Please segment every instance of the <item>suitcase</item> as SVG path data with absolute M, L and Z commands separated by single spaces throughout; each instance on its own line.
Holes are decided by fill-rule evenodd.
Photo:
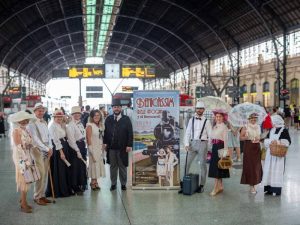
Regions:
M 185 195 L 190 195 L 194 194 L 197 190 L 198 188 L 199 178 L 199 174 L 188 174 L 183 177 L 183 182 L 182 193 Z

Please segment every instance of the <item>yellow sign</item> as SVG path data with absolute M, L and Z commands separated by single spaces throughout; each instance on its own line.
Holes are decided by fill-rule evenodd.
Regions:
M 144 65 L 146 66 L 140 65 L 122 65 L 122 75 L 121 73 L 122 78 L 155 78 L 155 70 L 154 66 L 150 66 Z
M 74 67 L 69 69 L 68 74 L 69 78 L 103 78 L 104 76 L 104 69 L 102 68 L 89 68 L 91 67 L 75 68 Z

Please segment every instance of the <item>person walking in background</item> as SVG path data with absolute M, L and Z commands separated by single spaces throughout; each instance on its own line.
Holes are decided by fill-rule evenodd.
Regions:
M 97 180 L 101 177 L 105 177 L 104 153 L 103 139 L 104 131 L 104 126 L 102 121 L 103 119 L 101 112 L 98 110 L 92 110 L 90 114 L 89 122 L 87 123 L 86 132 L 87 141 L 89 156 L 89 170 L 88 172 L 91 179 L 91 183 L 90 184 L 92 190 L 100 190 L 99 184 L 98 184 Z
M 48 180 L 49 160 L 53 153 L 51 139 L 47 125 L 46 121 L 43 118 L 45 112 L 45 108 L 41 103 L 37 103 L 33 110 L 35 115 L 37 119 L 35 122 L 28 124 L 27 128 L 30 134 L 33 139 L 34 146 L 38 146 L 36 147 L 34 152 L 34 156 L 36 163 L 41 175 L 41 179 L 35 183 L 34 196 L 34 201 L 39 205 L 45 205 L 52 202 L 45 197 L 45 188 Z
M 298 108 L 295 104 L 294 107 L 294 128 L 298 130 L 299 128 L 299 106 Z
M 287 105 L 285 105 L 284 112 L 284 119 L 286 128 L 287 128 L 288 130 L 291 125 L 291 110 L 289 106 Z
M 121 185 L 121 190 L 126 190 L 127 177 L 128 157 L 128 153 L 132 151 L 133 139 L 133 131 L 131 122 L 129 117 L 121 113 L 122 109 L 120 99 L 113 99 L 112 106 L 113 111 L 113 115 L 108 116 L 105 121 L 104 142 L 106 146 L 107 154 L 107 161 L 110 165 L 110 170 L 111 186 L 110 191 L 116 190 L 118 170 L 119 172 L 119 177 Z
M 49 109 L 45 108 L 45 112 L 43 118 L 46 122 L 48 124 L 51 119 L 51 117 L 48 112 L 48 110 Z
M 5 130 L 5 116 L 3 112 L 0 112 L 0 138 L 1 138 L 3 137 L 1 136 L 6 137 Z
M 209 170 L 208 177 L 215 178 L 214 187 L 210 195 L 214 196 L 222 192 L 223 192 L 224 188 L 222 180 L 224 178 L 229 178 L 230 176 L 229 169 L 221 169 L 218 167 L 218 163 L 220 159 L 219 154 L 219 150 L 221 150 L 225 151 L 228 150 L 227 141 L 228 137 L 228 129 L 224 122 L 227 121 L 228 116 L 226 112 L 222 110 L 215 110 L 213 112 L 215 116 L 215 123 L 212 128 L 211 136 L 210 136 L 212 144 L 212 155 L 209 167 Z M 226 156 L 232 154 L 228 151 L 227 151 Z
M 240 128 L 231 126 L 230 122 L 229 124 L 228 122 L 228 149 L 230 153 L 233 153 L 234 149 L 236 150 L 236 160 L 237 162 L 241 162 L 241 158 L 240 141 Z
M 262 184 L 264 185 L 264 190 L 265 194 L 277 196 L 275 195 L 281 195 L 281 191 L 283 186 L 283 177 L 285 169 L 285 157 L 279 157 L 271 155 L 270 150 L 270 143 L 276 142 L 287 147 L 291 145 L 291 139 L 288 130 L 284 127 L 285 123 L 283 119 L 277 115 L 271 116 L 272 122 L 274 127 L 272 128 L 270 132 L 267 136 L 264 142 L 267 149 L 266 157 L 263 172 Z
M 50 124 L 49 129 L 50 136 L 52 141 L 53 149 L 53 154 L 50 160 L 50 167 L 53 177 L 53 184 L 55 197 L 67 197 L 73 194 L 71 186 L 71 171 L 69 167 L 70 165 L 69 146 L 66 137 L 66 130 L 63 124 L 63 119 L 64 115 L 61 110 L 56 110 L 53 114 L 54 121 Z M 51 184 L 49 180 L 46 192 L 46 197 L 52 196 Z
M 27 213 L 32 213 L 32 206 L 28 205 L 27 200 L 27 194 L 30 188 L 30 184 L 26 182 L 25 178 L 26 174 L 26 170 L 30 167 L 34 165 L 34 158 L 32 152 L 33 145 L 33 141 L 30 135 L 26 129 L 26 127 L 30 121 L 34 121 L 36 118 L 32 115 L 31 115 L 23 111 L 14 114 L 10 116 L 9 120 L 12 124 L 13 129 L 12 132 L 12 141 L 13 159 L 15 167 L 17 190 L 21 192 L 20 203 L 21 211 Z
M 197 156 L 199 178 L 199 186 L 197 192 L 201 194 L 204 190 L 204 186 L 206 182 L 207 170 L 206 160 L 208 148 L 208 140 L 210 136 L 211 132 L 211 125 L 210 121 L 206 119 L 203 115 L 205 111 L 205 105 L 201 102 L 197 102 L 195 111 L 196 111 L 195 115 L 189 120 L 185 135 L 185 149 L 187 152 L 187 157 L 186 174 L 188 174 L 192 163 L 196 156 Z M 178 193 L 182 193 L 181 189 Z
M 256 190 L 255 186 L 261 182 L 262 178 L 262 172 L 260 143 L 261 127 L 257 124 L 257 120 L 258 114 L 252 113 L 248 118 L 249 121 L 246 127 L 242 128 L 240 139 L 244 141 L 243 151 L 243 167 L 241 180 L 241 184 L 246 184 L 250 185 L 250 191 L 252 194 L 256 194 Z
M 81 108 L 78 106 L 74 106 L 71 110 L 72 119 L 67 126 L 67 136 L 69 145 L 71 148 L 69 153 L 71 161 L 71 176 L 72 188 L 74 192 L 78 195 L 83 195 L 83 193 L 86 189 L 87 185 L 87 172 L 86 167 L 87 153 L 85 137 L 86 137 L 86 133 L 82 123 L 80 119 L 81 117 Z
M 133 111 L 131 105 L 131 100 L 127 105 L 127 107 L 123 110 L 123 114 L 129 117 L 132 123 L 133 119 Z
M 85 106 L 85 111 L 81 114 L 81 118 L 80 118 L 81 120 L 82 125 L 83 123 L 84 128 L 86 128 L 86 125 L 88 121 L 90 113 L 90 106 L 88 105 Z

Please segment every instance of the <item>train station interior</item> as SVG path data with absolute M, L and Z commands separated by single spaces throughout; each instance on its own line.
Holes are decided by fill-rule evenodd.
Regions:
M 83 225 L 104 224 L 155 225 L 170 224 L 237 225 L 295 225 L 299 224 L 300 196 L 300 132 L 300 0 L 89 0 L 0 0 L 0 200 L 0 225 Z M 129 117 L 133 138 L 128 155 L 127 184 L 117 183 L 114 191 L 106 151 L 101 152 L 106 176 L 98 179 L 100 190 L 94 191 L 87 171 L 87 186 L 81 196 L 72 188 L 72 196 L 66 197 L 50 195 L 51 204 L 36 204 L 34 182 L 29 185 L 27 201 L 33 208 L 24 213 L 19 191 L 16 186 L 16 169 L 14 161 L 14 115 L 26 110 L 34 115 L 40 104 L 49 118 L 45 119 L 49 127 L 62 112 L 65 119 L 65 136 L 73 115 L 88 112 L 98 110 L 104 126 L 104 120 L 115 114 L 115 106 L 121 106 L 124 118 Z M 249 185 L 240 184 L 245 166 L 245 144 L 241 144 L 241 157 L 234 146 L 229 171 L 230 177 L 223 180 L 221 193 L 214 194 L 216 180 L 207 174 L 206 184 L 190 195 L 178 193 L 183 189 L 187 162 L 186 141 L 190 118 L 197 118 L 198 109 L 204 109 L 204 115 L 215 129 L 219 113 L 231 131 L 237 126 L 240 136 L 252 117 L 256 117 L 261 134 L 258 143 L 261 153 L 263 148 L 267 153 L 266 158 L 259 158 L 262 178 L 255 186 L 255 194 Z M 275 122 L 271 119 L 279 115 L 284 123 L 277 140 L 284 128 L 291 138 L 283 156 L 278 156 L 284 166 L 279 171 L 283 176 L 280 194 L 265 192 L 264 176 L 271 171 L 264 171 L 269 156 L 274 157 L 264 139 L 271 139 Z M 210 168 L 214 140 L 207 132 L 206 140 L 201 140 L 203 129 L 198 140 L 209 142 L 205 165 Z M 92 164 L 87 139 L 84 133 L 84 147 L 88 152 L 86 161 L 81 158 L 88 172 Z M 190 172 L 196 175 L 201 163 L 199 158 L 193 161 Z M 104 145 L 107 126 L 99 136 Z M 48 169 L 52 187 L 53 164 Z M 265 128 L 266 118 L 270 118 L 271 127 Z M 223 108 L 213 107 L 217 100 Z M 161 162 L 166 166 L 160 171 Z M 171 156 L 173 161 L 167 164 Z

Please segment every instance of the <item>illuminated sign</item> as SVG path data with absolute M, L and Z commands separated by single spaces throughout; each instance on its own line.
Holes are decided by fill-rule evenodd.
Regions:
M 155 78 L 155 66 L 153 65 L 143 65 L 127 64 L 123 64 L 122 66 L 122 70 L 121 77 L 124 78 Z
M 104 78 L 105 76 L 104 69 L 104 65 L 85 65 L 87 66 L 77 67 L 71 67 L 68 71 L 68 77 L 71 78 Z
M 122 92 L 133 92 L 134 90 L 138 90 L 138 87 L 134 86 L 122 86 Z

